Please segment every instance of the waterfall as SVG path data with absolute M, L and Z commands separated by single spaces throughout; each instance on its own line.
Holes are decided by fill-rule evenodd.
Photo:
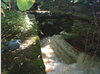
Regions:
M 78 52 L 79 51 L 75 51 L 77 50 L 75 49 L 67 42 L 60 36 L 62 35 L 54 35 L 51 37 L 47 37 L 41 40 L 41 50 L 43 59 L 45 66 L 45 70 L 47 74 L 100 74 L 100 61 L 99 59 L 95 57 L 96 58 L 93 58 L 90 56 L 86 54 Z

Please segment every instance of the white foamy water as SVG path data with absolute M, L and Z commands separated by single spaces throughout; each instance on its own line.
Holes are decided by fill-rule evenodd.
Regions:
M 55 36 L 45 38 L 42 40 L 41 41 L 41 50 L 43 59 L 45 66 L 45 70 L 47 74 L 100 74 L 100 60 L 97 58 L 94 59 L 88 55 L 81 53 L 77 51 L 68 43 L 59 35 L 53 35 Z

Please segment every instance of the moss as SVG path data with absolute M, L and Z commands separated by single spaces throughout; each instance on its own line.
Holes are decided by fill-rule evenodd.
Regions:
M 21 28 L 19 26 L 23 27 L 24 29 L 25 27 L 26 26 L 21 24 L 25 23 L 24 20 L 25 22 L 24 17 L 26 15 L 20 12 L 12 12 L 12 13 L 7 11 L 6 14 L 7 12 L 6 18 L 2 18 L 2 35 L 5 34 L 7 34 L 9 32 L 10 35 L 2 36 L 3 37 L 2 40 L 2 47 L 3 49 L 5 44 L 11 40 L 16 39 L 21 39 L 22 42 L 20 47 L 18 50 L 12 51 L 7 50 L 6 52 L 1 53 L 1 71 L 2 69 L 1 73 L 4 74 L 45 74 L 45 67 L 41 56 L 40 43 L 40 42 L 37 31 L 37 26 L 36 22 L 33 15 L 33 18 L 31 15 L 30 20 L 32 19 L 32 20 L 34 19 L 32 26 L 32 27 L 29 28 L 28 31 L 24 32 L 26 31 L 21 31 Z M 11 25 L 13 26 L 11 27 L 8 26 L 10 25 L 5 23 L 7 23 L 10 21 L 8 20 L 13 21 L 9 24 Z M 15 29 L 18 33 L 11 32 L 11 30 L 13 31 L 15 31 Z M 12 18 L 17 15 L 18 15 L 17 18 Z M 17 24 L 19 28 L 15 28 L 14 26 L 17 26 Z M 5 28 L 4 30 L 5 26 L 8 27 L 10 27 L 6 29 Z M 16 24 L 13 23 L 16 22 Z M 10 29 L 11 28 L 13 29 L 10 30 Z M 15 34 L 14 35 L 14 36 L 11 35 Z M 9 15 L 7 14 L 10 13 Z M 20 13 L 19 15 L 17 14 Z M 13 16 L 10 16 L 11 15 Z M 6 31 L 7 30 L 9 31 Z M 23 47 L 25 48 L 22 48 Z

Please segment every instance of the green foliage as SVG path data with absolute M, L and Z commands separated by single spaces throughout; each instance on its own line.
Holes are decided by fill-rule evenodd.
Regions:
M 64 2 L 69 3 L 72 1 L 70 0 L 64 0 Z
M 29 10 L 32 6 L 34 4 L 35 0 L 28 0 L 28 1 L 27 0 L 17 0 L 17 2 L 16 2 L 18 7 L 21 11 L 26 11 L 26 10 Z M 7 4 L 4 4 L 11 1 L 10 0 L 3 0 L 3 1 L 1 1 L 1 7 L 3 7 L 5 9 L 7 8 Z M 5 1 L 3 2 L 3 1 Z M 4 3 L 4 2 L 6 2 Z M 15 2 L 15 1 L 14 2 Z M 15 5 L 16 5 L 16 4 Z
M 81 21 L 79 20 L 75 20 L 73 26 L 72 27 L 72 31 L 66 34 L 65 36 L 68 41 L 73 44 L 78 46 L 82 46 L 84 49 L 85 50 L 93 53 L 93 50 L 94 52 L 98 44 L 98 34 L 99 36 L 98 31 L 94 23 L 93 25 L 92 25 L 86 22 Z M 99 46 L 98 49 L 100 49 Z
M 30 1 L 24 0 L 17 0 L 17 4 L 18 8 L 22 11 L 25 11 L 30 9 L 30 6 L 31 8 L 34 3 L 34 0 L 28 0 Z
M 50 9 L 50 8 L 52 4 L 52 2 L 48 1 L 47 2 L 43 2 L 42 5 L 43 8 L 46 9 Z
M 34 0 L 30 0 L 27 2 L 28 6 L 27 9 L 29 9 L 33 6 L 34 2 Z
M 14 54 L 10 51 L 6 51 L 0 54 L 3 56 L 1 57 L 2 63 L 2 67 L 1 65 L 2 69 L 2 74 L 45 74 L 45 67 L 43 63 L 42 57 L 37 58 L 39 54 L 41 57 L 40 44 L 37 32 L 37 27 L 36 25 L 37 23 L 34 17 L 36 16 L 32 15 L 29 15 L 29 19 L 27 14 L 23 14 L 22 12 L 18 11 L 9 11 L 5 10 L 6 17 L 1 17 L 1 22 L 2 20 L 1 25 L 2 23 L 1 27 L 2 43 L 2 48 L 4 48 L 7 42 L 11 40 L 12 39 L 16 39 L 20 38 L 22 42 L 21 46 L 22 44 L 22 47 L 24 43 L 26 46 L 23 47 L 27 47 L 25 49 L 21 48 L 18 50 L 14 51 L 18 53 L 14 53 Z M 27 41 L 27 39 L 29 43 L 33 42 L 32 44 L 27 46 L 26 43 L 28 44 Z M 28 24 L 30 23 L 28 20 L 30 19 L 32 21 L 35 23 Z M 30 36 L 33 39 L 31 40 L 30 41 Z M 21 50 L 20 49 L 23 49 L 23 51 Z M 32 27 L 27 27 L 30 26 Z
M 77 34 L 79 36 L 86 36 L 87 29 L 89 26 L 90 25 L 86 22 L 84 22 L 77 20 L 75 20 L 73 26 L 72 27 L 72 31 L 70 32 Z
M 85 34 L 86 35 L 87 28 L 89 27 L 89 24 L 85 22 L 82 22 L 78 20 L 75 20 L 73 25 L 72 28 L 72 32 L 80 35 L 84 35 Z
M 12 12 L 13 11 L 9 12 L 7 10 L 5 11 L 6 17 L 4 18 L 5 17 L 1 17 L 1 22 L 2 20 L 1 24 L 3 24 L 1 26 L 2 30 L 1 28 L 2 36 L 1 35 L 2 39 L 4 37 L 11 37 L 17 36 L 15 37 L 20 38 L 20 35 L 23 33 L 21 32 L 26 32 L 31 30 L 34 26 L 33 24 L 28 24 L 27 20 L 28 21 L 29 20 L 25 18 L 28 18 L 26 15 L 20 12 L 14 12 L 16 11 Z M 29 25 L 29 26 L 28 27 L 28 25 Z M 33 31 L 32 30 L 32 32 L 33 32 Z M 12 35 L 13 35 L 14 36 L 12 36 Z
M 2 2 L 1 3 L 1 8 L 2 6 L 5 10 L 7 7 L 7 5 Z
M 26 0 L 17 0 L 17 5 L 19 9 L 23 11 L 27 10 L 27 7 L 28 5 Z
M 5 2 L 9 2 L 11 0 L 2 0 Z
M 9 2 L 10 0 L 3 0 L 3 1 L 1 1 L 1 6 L 2 8 L 6 9 L 8 6 L 5 3 Z M 3 2 L 3 1 L 5 1 Z M 6 2 L 4 3 L 4 2 Z
M 73 9 L 77 12 L 79 13 L 82 12 L 83 9 L 82 8 L 80 5 L 76 6 L 77 5 L 73 6 Z
M 73 39 L 77 37 L 78 35 L 74 33 L 68 33 L 66 34 L 62 34 L 63 37 L 67 39 L 73 38 Z

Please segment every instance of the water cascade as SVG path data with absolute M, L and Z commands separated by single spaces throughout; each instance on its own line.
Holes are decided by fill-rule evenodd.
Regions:
M 47 74 L 100 74 L 100 60 L 96 57 L 94 57 L 94 58 L 86 54 L 80 52 L 75 49 L 60 36 L 62 35 L 54 35 L 51 37 L 47 37 L 41 40 L 41 50 L 43 59 L 45 66 L 45 70 Z

